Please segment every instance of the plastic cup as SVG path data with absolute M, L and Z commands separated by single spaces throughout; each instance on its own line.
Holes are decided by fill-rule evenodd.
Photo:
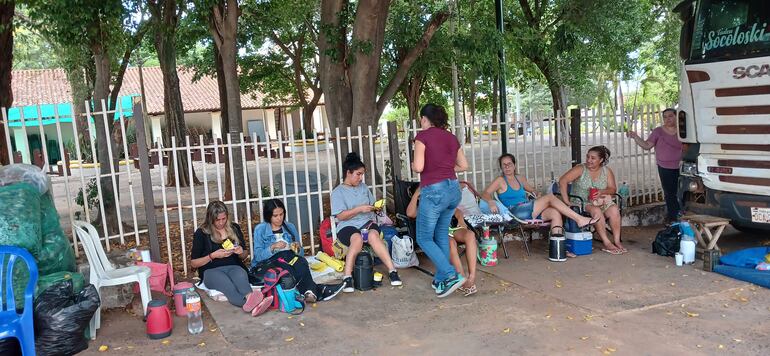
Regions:
M 362 229 L 360 230 L 363 241 L 364 242 L 368 242 L 368 229 Z
M 676 266 L 682 266 L 683 264 L 683 254 L 678 252 L 676 253 L 675 254 L 675 260 Z
M 151 262 L 151 258 L 150 251 L 148 250 L 141 250 L 140 252 L 141 260 L 144 262 Z
M 596 188 L 590 188 L 589 191 L 589 200 L 593 201 L 594 200 L 598 198 L 599 190 Z

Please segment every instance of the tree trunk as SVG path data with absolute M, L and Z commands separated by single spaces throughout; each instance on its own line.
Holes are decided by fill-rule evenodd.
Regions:
M 237 62 L 237 23 L 240 11 L 237 0 L 226 0 L 225 4 L 221 3 L 213 7 L 213 23 L 211 27 L 211 32 L 220 55 L 226 95 L 227 116 L 222 118 L 228 122 L 228 137 L 225 137 L 224 143 L 230 143 L 236 146 L 240 144 L 240 135 L 243 131 L 240 92 Z M 241 151 L 237 146 L 227 151 L 233 164 L 230 168 L 231 177 L 226 182 L 234 182 L 234 194 L 233 199 L 243 200 L 248 194 L 245 190 L 247 188 L 243 173 L 244 169 Z
M 439 12 L 433 15 L 423 32 L 421 39 L 408 51 L 378 98 L 377 93 L 380 77 L 380 61 L 390 1 L 360 1 L 352 3 L 348 0 L 321 0 L 321 27 L 327 29 L 319 32 L 318 45 L 320 55 L 319 68 L 321 86 L 324 92 L 327 112 L 332 129 L 350 127 L 355 134 L 360 126 L 363 133 L 368 133 L 368 127 L 376 124 L 386 106 L 406 78 L 412 65 L 427 47 L 436 31 L 449 16 L 448 12 Z M 376 161 L 372 161 L 368 151 L 368 146 L 364 145 L 361 156 L 371 169 Z M 347 17 L 351 12 L 349 6 L 356 6 L 355 17 L 352 21 Z M 340 143 L 341 156 L 350 151 L 346 144 Z M 358 45 L 350 47 L 349 40 Z M 347 27 L 352 23 L 352 31 Z M 364 51 L 361 44 L 367 45 Z M 352 150 L 359 151 L 356 146 Z
M 313 139 L 316 130 L 314 126 L 314 112 L 317 107 L 320 100 L 322 94 L 320 88 L 318 89 L 312 89 L 313 93 L 311 100 L 304 105 L 302 110 L 303 118 L 304 133 L 306 139 Z
M 110 160 L 109 152 L 115 152 L 114 136 L 111 134 L 114 123 L 112 115 L 108 115 L 105 121 L 101 113 L 107 108 L 107 103 L 109 99 L 111 70 L 108 52 L 100 42 L 93 42 L 91 46 L 96 72 L 96 79 L 94 85 L 94 102 L 93 119 L 96 130 L 96 146 L 97 159 L 100 164 L 100 174 L 109 175 L 113 168 L 117 173 L 117 156 Z M 112 177 L 107 176 L 100 179 L 102 194 L 101 200 L 104 206 L 105 216 L 102 217 L 102 221 L 108 228 L 109 234 L 117 233 L 119 221 L 117 217 L 116 194 L 112 184 Z M 118 177 L 114 176 L 116 186 L 118 182 Z M 101 105 L 104 100 L 105 106 Z
M 425 82 L 426 75 L 423 71 L 422 73 L 414 73 L 407 83 L 403 85 L 401 90 L 407 104 L 409 119 L 410 122 L 406 124 L 409 125 L 419 121 L 420 99 L 424 82 Z
M 12 81 L 13 49 L 13 33 L 14 29 L 13 22 L 13 17 L 15 9 L 15 0 L 0 0 L 0 110 L 10 108 L 13 102 Z M 10 142 L 6 142 L 5 125 L 0 125 L 0 165 L 6 165 L 10 163 L 9 158 Z
M 178 7 L 175 0 L 167 0 L 158 4 L 148 2 L 155 31 L 155 39 L 154 43 L 163 77 L 164 97 L 164 116 L 166 127 L 164 140 L 166 147 L 172 147 L 172 139 L 176 141 L 177 147 L 182 147 L 187 144 L 185 138 L 187 134 L 176 61 L 176 35 L 178 23 Z M 176 163 L 179 171 L 177 175 L 173 162 L 170 162 L 167 172 L 167 186 L 175 186 L 178 178 L 180 188 L 199 183 L 194 172 L 191 178 L 188 173 L 188 161 L 186 151 L 181 150 L 177 152 Z
M 325 97 L 325 106 L 330 126 L 330 129 L 343 128 L 350 125 L 352 116 L 352 95 L 350 79 L 347 72 L 348 62 L 348 47 L 347 40 L 348 32 L 347 23 L 348 19 L 344 16 L 349 13 L 350 3 L 346 0 L 321 0 L 321 29 L 328 25 L 329 31 L 321 30 L 318 37 L 318 45 L 320 55 L 319 62 L 320 83 Z
M 560 85 L 553 80 L 548 80 L 549 77 L 546 78 L 552 98 L 554 114 L 554 118 L 566 118 L 567 116 L 566 110 L 567 106 L 567 100 L 564 86 Z M 557 130 L 558 134 L 557 141 L 560 146 L 569 146 L 569 136 L 568 138 L 569 128 L 565 120 L 561 120 Z

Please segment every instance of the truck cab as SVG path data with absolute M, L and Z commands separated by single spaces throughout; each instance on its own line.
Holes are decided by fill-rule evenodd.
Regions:
M 735 228 L 770 231 L 770 0 L 697 0 L 682 2 L 675 8 L 683 22 L 680 41 L 680 54 L 682 61 L 680 77 L 681 86 L 678 119 L 678 134 L 685 147 L 680 172 L 678 199 L 686 211 L 730 218 Z

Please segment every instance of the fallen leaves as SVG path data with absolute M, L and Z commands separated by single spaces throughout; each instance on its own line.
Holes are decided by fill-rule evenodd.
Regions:
M 293 337 L 289 337 L 285 338 L 286 343 L 287 342 L 290 342 L 294 340 L 296 338 L 292 336 Z
M 688 312 L 686 311 L 684 312 L 687 316 L 688 317 L 698 317 L 699 315 L 699 313 Z
M 104 352 L 108 350 L 110 348 L 106 345 L 101 345 L 100 347 L 99 345 L 98 351 L 100 352 Z
M 511 329 L 510 328 L 506 328 L 501 332 L 506 333 L 510 333 Z
M 197 346 L 200 347 L 205 347 L 206 345 L 206 343 L 204 342 L 199 343 Z
M 590 338 L 589 337 L 589 336 L 584 336 L 580 337 L 581 338 L 579 339 L 584 341 Z
M 164 345 L 168 345 L 170 342 L 169 340 L 163 340 L 161 343 Z

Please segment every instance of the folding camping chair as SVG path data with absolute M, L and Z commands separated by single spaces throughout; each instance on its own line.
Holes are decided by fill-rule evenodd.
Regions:
M 527 219 L 525 220 L 517 218 L 514 214 L 509 215 L 513 219 L 503 223 L 494 223 L 492 226 L 497 228 L 500 238 L 500 244 L 502 244 L 504 255 L 505 258 L 509 258 L 508 252 L 503 240 L 505 230 L 510 229 L 516 229 L 520 232 L 527 256 L 531 256 L 529 247 L 529 243 L 532 239 L 532 232 L 540 229 L 549 227 L 551 224 L 540 219 Z M 464 182 L 479 202 L 481 198 L 481 194 L 477 192 L 470 182 Z M 536 198 L 533 194 L 528 192 L 527 195 L 529 199 L 533 200 Z M 495 200 L 499 201 L 499 200 L 496 194 L 494 195 Z M 529 231 L 528 237 L 525 230 Z

